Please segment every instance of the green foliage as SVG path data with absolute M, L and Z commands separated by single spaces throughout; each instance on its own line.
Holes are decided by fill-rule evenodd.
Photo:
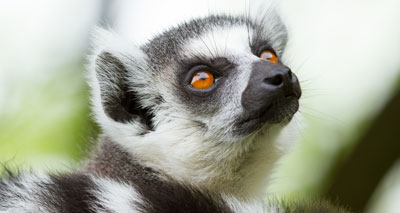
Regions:
M 80 160 L 85 152 L 85 148 L 91 137 L 98 131 L 89 118 L 88 90 L 84 78 L 84 70 L 81 63 L 66 65 L 52 72 L 46 72 L 48 78 L 44 80 L 42 79 L 35 79 L 25 82 L 23 88 L 16 88 L 9 94 L 10 98 L 21 97 L 16 99 L 8 106 L 7 101 L 3 107 L 5 112 L 0 114 L 0 162 L 5 162 L 10 168 L 17 167 L 52 168 L 61 169 L 74 164 Z

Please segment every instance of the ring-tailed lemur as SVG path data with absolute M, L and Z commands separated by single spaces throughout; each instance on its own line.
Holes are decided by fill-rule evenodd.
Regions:
M 289 212 L 293 210 L 301 212 L 319 211 L 336 212 L 337 208 L 300 205 L 289 207 L 283 202 L 262 203 L 263 193 L 275 163 L 280 157 L 287 142 L 293 140 L 292 120 L 298 110 L 301 91 L 297 77 L 281 60 L 287 38 L 285 27 L 276 14 L 271 12 L 262 22 L 253 21 L 246 17 L 212 16 L 193 20 L 172 28 L 141 45 L 129 43 L 109 31 L 99 30 L 89 74 L 94 114 L 103 131 L 97 147 L 83 168 L 70 174 L 22 174 L 3 177 L 0 183 L 0 212 L 225 212 Z

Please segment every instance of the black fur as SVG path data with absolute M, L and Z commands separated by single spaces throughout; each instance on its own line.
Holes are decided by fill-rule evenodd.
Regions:
M 142 195 L 148 202 L 148 204 L 143 204 L 141 208 L 150 213 L 185 213 L 189 212 L 194 213 L 213 212 L 218 213 L 228 213 L 232 212 L 222 199 L 216 195 L 212 196 L 201 192 L 195 189 L 192 189 L 181 184 L 168 182 L 160 182 L 159 189 L 151 185 L 139 185 L 139 191 Z
M 44 185 L 44 190 L 42 196 L 43 204 L 47 206 L 48 208 L 56 211 L 62 213 L 72 213 L 70 212 L 79 213 L 94 213 L 93 208 L 96 203 L 96 198 L 92 191 L 96 190 L 96 186 L 93 182 L 88 176 L 81 174 L 71 174 L 69 175 L 51 176 L 51 183 Z
M 103 138 L 102 144 L 100 149 L 88 166 L 88 171 L 96 175 L 114 179 L 121 182 L 129 183 L 134 186 L 143 197 L 146 203 L 138 203 L 143 210 L 150 213 L 173 212 L 222 212 L 227 213 L 232 212 L 219 195 L 210 196 L 205 192 L 201 192 L 193 187 L 187 186 L 176 182 L 172 180 L 164 180 L 160 179 L 159 173 L 150 168 L 143 166 L 129 154 L 124 151 L 116 144 L 112 142 L 107 138 Z

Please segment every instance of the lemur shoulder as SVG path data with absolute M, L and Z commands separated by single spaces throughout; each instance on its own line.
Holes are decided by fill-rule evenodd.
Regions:
M 141 45 L 133 44 L 106 30 L 98 30 L 89 71 L 89 83 L 91 87 L 93 111 L 96 119 L 103 132 L 99 137 L 96 150 L 92 153 L 82 168 L 68 174 L 36 174 L 26 173 L 4 176 L 0 182 L 0 212 L 205 212 L 346 212 L 328 204 L 300 204 L 289 205 L 282 201 L 263 202 L 265 186 L 269 183 L 275 163 L 282 155 L 288 143 L 293 140 L 293 120 L 297 119 L 301 89 L 297 77 L 284 63 L 282 58 L 287 40 L 287 31 L 277 14 L 271 11 L 262 22 L 243 16 L 216 15 L 192 20 L 169 29 Z

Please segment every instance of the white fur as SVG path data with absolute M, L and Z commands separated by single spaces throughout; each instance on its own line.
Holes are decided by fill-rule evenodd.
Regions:
M 227 205 L 231 208 L 233 212 L 238 212 L 264 213 L 269 212 L 271 211 L 267 211 L 267 207 L 261 199 L 242 200 L 240 200 L 237 198 L 231 196 L 225 195 L 224 194 L 223 198 Z
M 208 32 L 196 39 L 189 40 L 184 51 L 186 55 L 201 55 L 207 56 L 210 58 L 214 58 L 220 56 L 227 57 L 225 56 L 234 53 L 234 55 L 243 54 L 247 54 L 250 52 L 249 41 L 249 37 L 252 38 L 252 33 L 250 30 L 250 36 L 246 27 L 247 26 L 229 26 L 221 28 L 212 29 Z
M 36 204 L 41 203 L 40 193 L 44 190 L 40 187 L 44 184 L 50 183 L 49 177 L 45 175 L 41 174 L 24 174 L 19 177 L 20 181 L 16 184 L 6 179 L 2 180 L 2 184 L 6 184 L 7 191 L 3 191 L 6 202 L 0 203 L 0 212 L 5 213 L 35 212 L 42 212 L 44 213 L 53 211 L 46 209 L 42 206 Z
M 141 197 L 135 189 L 131 186 L 123 183 L 119 183 L 115 181 L 106 179 L 92 178 L 94 182 L 98 188 L 94 193 L 98 200 L 98 203 L 103 207 L 100 209 L 96 209 L 96 212 L 103 213 L 132 213 L 141 212 L 141 208 L 136 205 L 139 204 L 143 204 L 144 202 Z
M 241 197 L 256 196 L 262 194 L 268 182 L 276 161 L 280 158 L 283 153 L 281 150 L 282 145 L 276 143 L 275 137 L 279 135 L 280 127 L 276 127 L 265 134 L 264 137 L 256 136 L 252 140 L 244 141 L 237 141 L 232 144 L 214 141 L 205 141 L 201 139 L 203 135 L 194 128 L 187 127 L 183 129 L 180 123 L 173 123 L 168 126 L 160 128 L 158 132 L 150 133 L 143 138 L 129 137 L 120 137 L 118 142 L 124 146 L 128 150 L 141 159 L 144 164 L 152 168 L 162 171 L 167 174 L 178 180 L 198 186 L 216 192 L 224 192 L 237 195 Z M 280 135 L 279 137 L 282 141 L 285 135 Z M 171 132 L 172 128 L 177 130 Z

